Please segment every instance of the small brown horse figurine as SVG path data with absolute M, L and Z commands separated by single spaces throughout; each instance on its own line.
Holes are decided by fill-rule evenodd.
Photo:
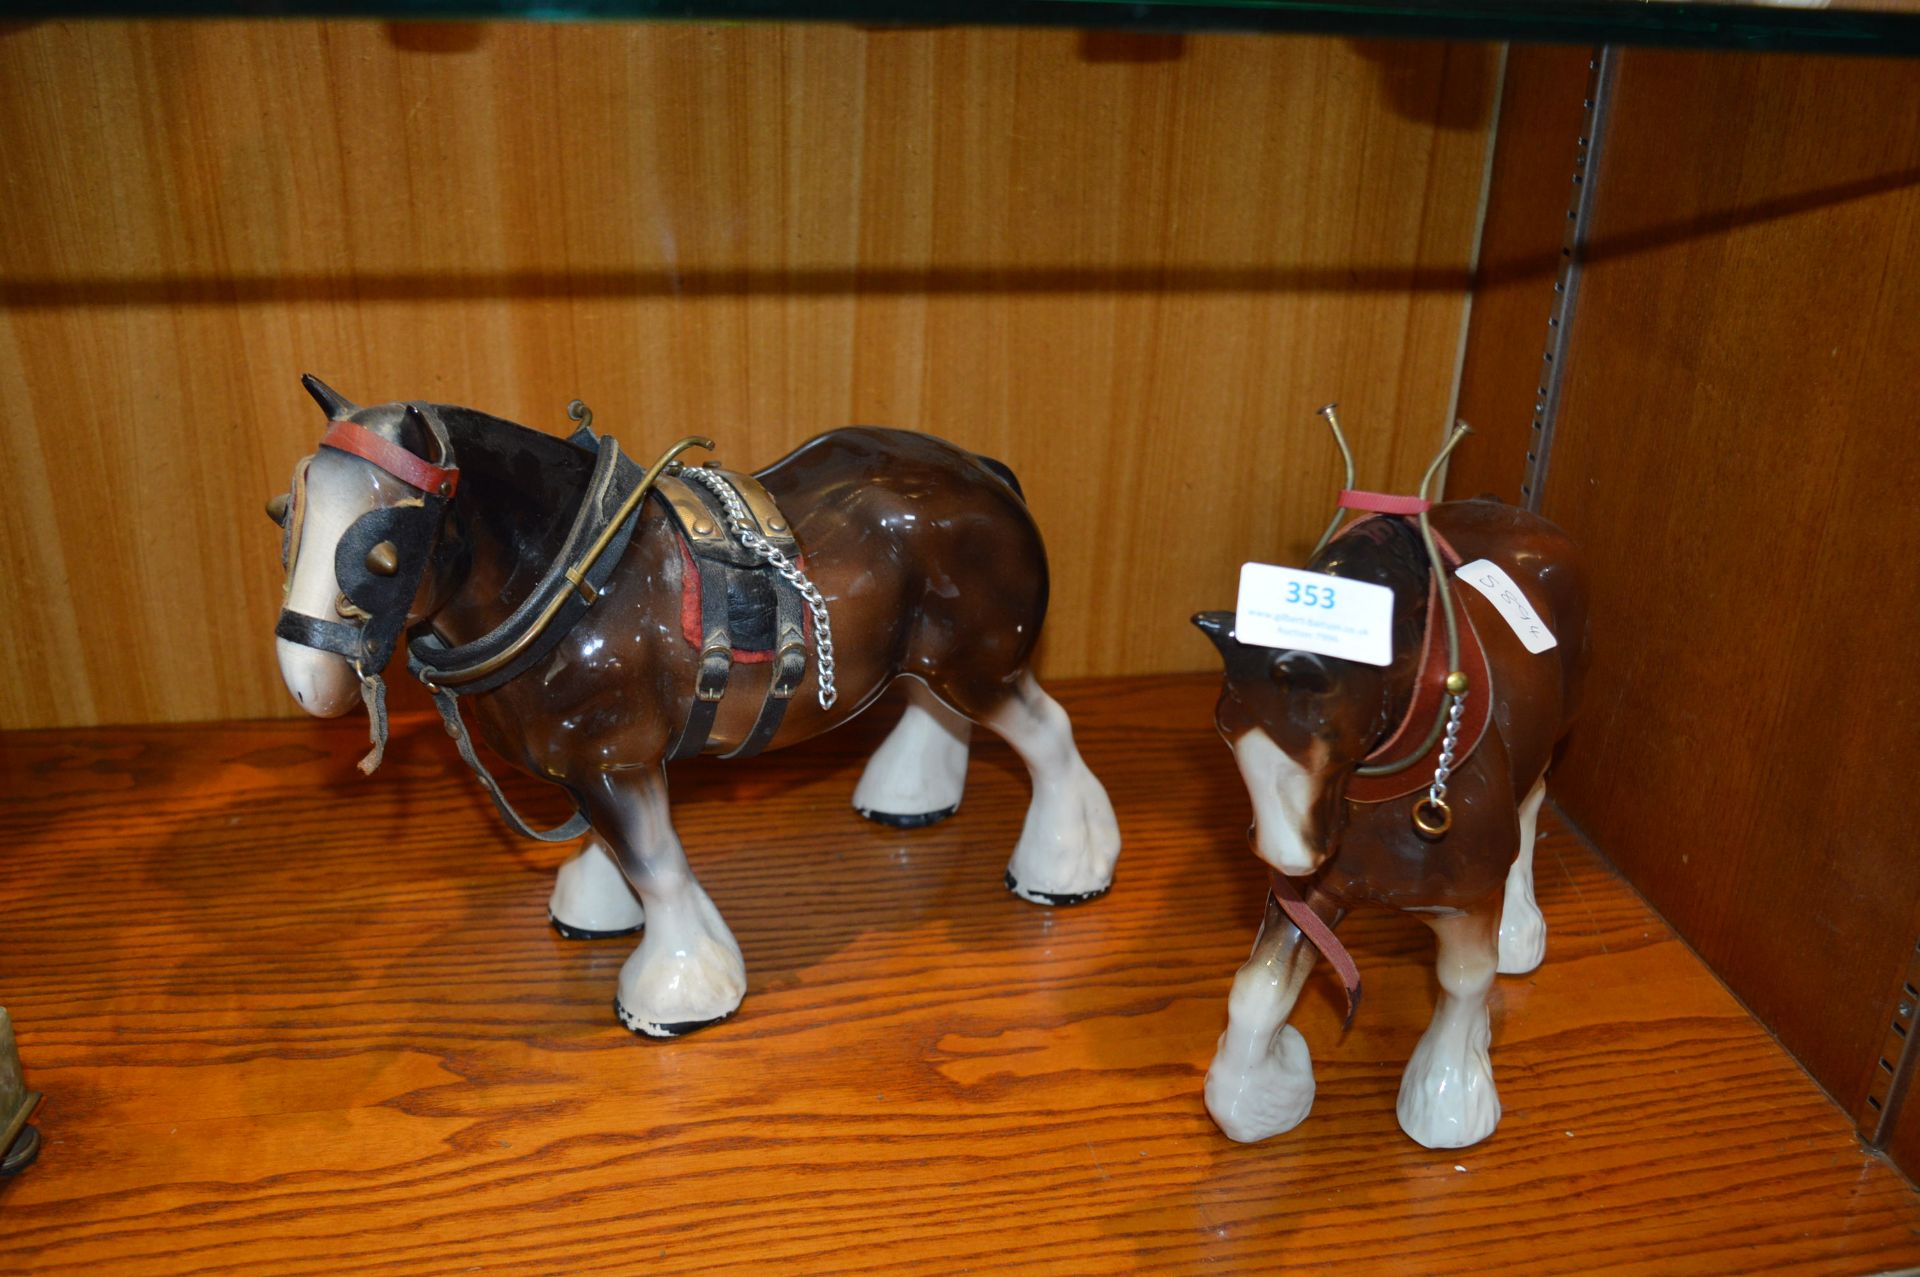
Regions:
M 1089 899 L 1108 888 L 1120 840 L 1108 796 L 1078 755 L 1066 714 L 1037 684 L 1029 667 L 1048 599 L 1043 543 L 1010 470 L 927 435 L 876 429 L 844 429 L 820 436 L 755 476 L 779 509 L 761 512 L 759 527 L 791 536 L 793 581 L 805 581 L 820 605 L 773 660 L 755 664 L 688 639 L 693 560 L 665 502 L 643 495 L 669 467 L 669 456 L 624 489 L 599 487 L 609 441 L 566 442 L 466 408 L 413 402 L 358 408 L 311 377 L 306 380 L 332 425 L 320 450 L 297 467 L 292 492 L 268 505 L 284 526 L 288 581 L 278 636 L 282 675 L 298 701 L 314 715 L 339 715 L 363 697 L 375 722 L 376 764 L 385 721 L 380 673 L 403 631 L 419 628 L 409 650 L 471 766 L 494 788 L 469 748 L 450 684 L 457 652 L 494 652 L 465 689 L 483 739 L 518 768 L 566 788 L 576 804 L 576 819 L 547 838 L 590 830 L 584 848 L 562 868 L 550 903 L 553 924 L 567 936 L 645 933 L 621 972 L 615 1010 L 630 1030 L 671 1038 L 732 1014 L 746 991 L 744 963 L 734 938 L 690 869 L 670 820 L 663 760 L 701 722 L 690 753 L 797 744 L 853 718 L 899 676 L 912 676 L 906 714 L 870 761 L 853 798 L 863 816 L 907 828 L 951 815 L 962 797 L 971 722 L 1002 735 L 1030 768 L 1035 792 L 1006 879 L 1022 898 L 1052 905 Z M 570 569 L 561 558 L 603 521 L 597 546 Z M 706 697 L 706 663 L 717 657 L 726 695 Z M 534 604 L 551 603 L 536 642 L 526 637 Z M 619 490 L 636 502 L 624 518 L 602 509 Z M 785 698 L 769 727 L 766 706 Z M 736 475 L 736 498 L 753 487 Z
M 1431 724 L 1448 674 L 1430 558 L 1414 520 L 1380 515 L 1359 520 L 1315 554 L 1310 571 L 1387 586 L 1393 593 L 1393 660 L 1386 667 L 1241 643 L 1232 613 L 1204 613 L 1194 618 L 1225 657 L 1226 679 L 1215 717 L 1249 789 L 1255 813 L 1253 843 L 1275 878 L 1259 939 L 1233 985 L 1228 1020 L 1206 1079 L 1207 1108 L 1230 1138 L 1252 1142 L 1290 1129 L 1308 1115 L 1315 1087 L 1303 1036 L 1286 1023 L 1321 946 L 1348 968 L 1351 998 L 1358 982 L 1330 930 L 1354 904 L 1369 902 L 1412 913 L 1436 933 L 1441 1001 L 1405 1072 L 1397 1106 L 1401 1128 L 1426 1147 L 1463 1147 L 1491 1135 L 1501 1114 L 1490 1068 L 1487 998 L 1495 973 L 1530 972 L 1544 955 L 1545 928 L 1532 892 L 1532 850 L 1549 758 L 1574 713 L 1587 660 L 1587 594 L 1580 559 L 1567 536 L 1538 516 L 1494 501 L 1476 499 L 1431 507 L 1430 526 L 1454 567 L 1485 560 L 1503 569 L 1524 598 L 1512 601 L 1558 641 L 1537 653 L 1481 592 L 1453 585 L 1470 676 L 1464 704 L 1481 697 L 1478 740 L 1460 739 L 1461 757 L 1444 759 L 1445 821 L 1428 808 L 1437 755 L 1432 738 L 1400 780 L 1365 776 L 1362 763 L 1407 749 Z

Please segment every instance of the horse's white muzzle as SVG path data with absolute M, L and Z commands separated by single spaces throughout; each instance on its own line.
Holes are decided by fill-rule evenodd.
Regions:
M 378 489 L 373 468 L 362 460 L 322 448 L 311 460 L 303 482 L 296 478 L 298 537 L 293 547 L 284 607 L 310 617 L 335 618 L 335 605 L 340 589 L 334 566 L 335 548 L 350 524 L 376 506 Z M 276 638 L 276 652 L 284 683 L 299 704 L 310 713 L 322 718 L 341 716 L 359 703 L 359 681 L 349 662 L 337 654 Z
M 1233 751 L 1255 810 L 1255 851 L 1266 863 L 1283 873 L 1294 876 L 1310 874 L 1318 869 L 1327 856 L 1325 851 L 1312 845 L 1305 833 L 1322 783 L 1317 767 L 1302 766 L 1277 745 L 1261 728 L 1255 727 L 1233 742 Z
M 336 654 L 307 647 L 276 637 L 276 650 L 281 673 L 288 690 L 307 712 L 321 718 L 338 717 L 359 704 L 359 682 L 348 662 Z

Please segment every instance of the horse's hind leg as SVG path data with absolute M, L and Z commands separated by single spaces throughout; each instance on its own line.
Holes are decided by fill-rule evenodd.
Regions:
M 1204 1095 L 1207 1109 L 1224 1133 L 1238 1142 L 1254 1142 L 1294 1128 L 1309 1114 L 1315 1092 L 1310 1055 L 1304 1037 L 1287 1022 L 1316 959 L 1316 952 L 1269 893 L 1263 925 L 1250 957 L 1236 975 L 1229 1003 L 1229 1020 L 1206 1076 Z
M 559 869 L 549 904 L 549 924 L 566 939 L 599 939 L 628 935 L 640 930 L 645 920 L 642 905 L 618 867 L 613 853 L 599 834 L 590 834 L 581 850 Z
M 1397 1109 L 1400 1126 L 1412 1139 L 1429 1148 L 1458 1148 L 1473 1144 L 1492 1134 L 1502 1113 L 1489 1061 L 1490 1027 L 1486 999 L 1493 983 L 1497 961 L 1500 899 L 1498 895 L 1467 914 L 1421 916 L 1438 940 L 1437 971 L 1442 992 L 1432 1022 L 1416 1048 L 1404 1074 Z
M 853 806 L 867 819 L 899 828 L 920 828 L 937 822 L 956 812 L 964 792 L 971 726 L 967 719 L 941 703 L 918 678 L 908 678 L 908 706 L 895 728 L 871 758 L 853 795 Z
M 1030 672 L 1021 672 L 1008 692 L 1004 684 L 995 684 L 993 697 L 970 694 L 971 689 L 942 689 L 958 708 L 1002 736 L 1028 765 L 1034 789 L 1023 830 L 1007 870 L 1006 883 L 1016 895 L 1033 902 L 1052 905 L 1076 904 L 1104 893 L 1110 885 L 1121 839 L 1109 796 L 1079 756 L 1066 712 L 1042 690 Z
M 1519 808 L 1519 852 L 1508 874 L 1499 937 L 1498 973 L 1512 975 L 1525 974 L 1537 968 L 1544 957 L 1547 925 L 1535 899 L 1533 877 L 1533 861 L 1539 811 L 1545 796 L 1545 782 L 1543 776 L 1535 784 Z
M 676 1037 L 727 1017 L 738 1007 L 746 988 L 744 963 L 737 944 L 718 911 L 692 873 L 671 822 L 664 773 L 657 767 L 595 774 L 580 790 L 588 817 L 644 905 L 646 923 L 643 940 L 621 969 L 615 1011 L 626 1028 L 651 1037 Z

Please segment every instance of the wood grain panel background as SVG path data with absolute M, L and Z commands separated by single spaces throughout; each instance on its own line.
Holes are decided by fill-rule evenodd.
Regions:
M 270 658 L 279 566 L 260 504 L 316 440 L 320 419 L 295 382 L 312 369 L 356 399 L 443 398 L 556 429 L 576 393 L 637 452 L 692 430 L 715 434 L 734 463 L 763 463 L 816 431 L 855 420 L 924 429 L 1008 460 L 1022 476 L 1052 547 L 1056 594 L 1043 661 L 1050 674 L 1205 668 L 1213 658 L 1184 617 L 1229 602 L 1239 560 L 1301 553 L 1325 517 L 1337 475 L 1311 410 L 1341 398 L 1370 484 L 1413 483 L 1447 413 L 1497 65 L 1488 48 L 1217 38 L 1144 40 L 1054 32 L 515 25 L 426 28 L 280 23 L 43 25 L 0 32 L 0 452 L 12 498 L 0 510 L 0 726 L 191 720 L 291 713 Z
M 1584 48 L 1522 45 L 1511 48 L 1505 64 L 1495 152 L 1491 159 L 1481 261 L 1476 271 L 1471 313 L 1460 372 L 1457 413 L 1477 434 L 1449 465 L 1448 495 L 1458 499 L 1490 494 L 1521 505 L 1530 451 L 1534 444 L 1533 420 L 1555 295 L 1554 286 L 1572 197 L 1576 141 L 1585 129 L 1585 99 L 1592 51 Z M 1605 342 L 1606 334 L 1573 332 L 1571 338 Z
M 1584 715 L 1554 786 L 1563 807 L 1850 1111 L 1863 1100 L 1920 921 L 1910 767 L 1919 753 L 1913 627 L 1920 614 L 1920 518 L 1912 488 L 1920 463 L 1912 394 L 1920 346 L 1911 300 L 1920 293 L 1920 133 L 1911 63 L 1627 51 L 1622 58 L 1544 511 L 1585 542 L 1593 570 L 1595 662 Z

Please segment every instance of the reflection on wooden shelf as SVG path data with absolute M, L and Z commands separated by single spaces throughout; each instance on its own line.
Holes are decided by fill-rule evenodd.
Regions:
M 1052 913 L 1012 899 L 999 883 L 1028 795 L 1011 753 L 983 740 L 957 817 L 910 834 L 861 823 L 847 804 L 862 759 L 892 720 L 886 705 L 839 736 L 748 764 L 697 764 L 673 775 L 680 835 L 747 952 L 751 991 L 736 1019 L 671 1045 L 638 1041 L 612 1023 L 611 988 L 632 940 L 563 943 L 544 927 L 554 850 L 510 841 L 432 723 L 405 719 L 378 780 L 357 778 L 357 720 L 31 733 L 1 737 L 0 999 L 12 1008 L 46 1140 L 39 1166 L 0 1189 L 12 1272 L 65 1271 L 103 1262 L 154 1273 L 227 1265 L 259 1271 L 454 1273 L 469 1268 L 944 1272 L 1050 1266 L 1075 1272 L 1302 1267 L 1427 1273 L 1872 1272 L 1920 1262 L 1920 1197 L 1852 1138 L 1850 1123 L 1596 854 L 1554 820 L 1536 857 L 1550 953 L 1538 973 L 1498 984 L 1492 1052 L 1506 1117 L 1491 1141 L 1463 1152 L 1427 1152 L 1400 1135 L 1393 1111 L 1400 1070 L 1432 1006 L 1431 941 L 1410 919 L 1362 912 L 1342 928 L 1368 982 L 1364 1006 L 1344 1036 L 1338 987 L 1316 975 L 1296 1017 L 1314 1052 L 1320 1095 L 1301 1128 L 1257 1147 L 1229 1144 L 1206 1118 L 1199 1086 L 1260 907 L 1264 878 L 1245 846 L 1246 795 L 1210 725 L 1212 678 L 1070 682 L 1059 688 L 1090 764 L 1112 789 L 1128 841 L 1110 897 Z

